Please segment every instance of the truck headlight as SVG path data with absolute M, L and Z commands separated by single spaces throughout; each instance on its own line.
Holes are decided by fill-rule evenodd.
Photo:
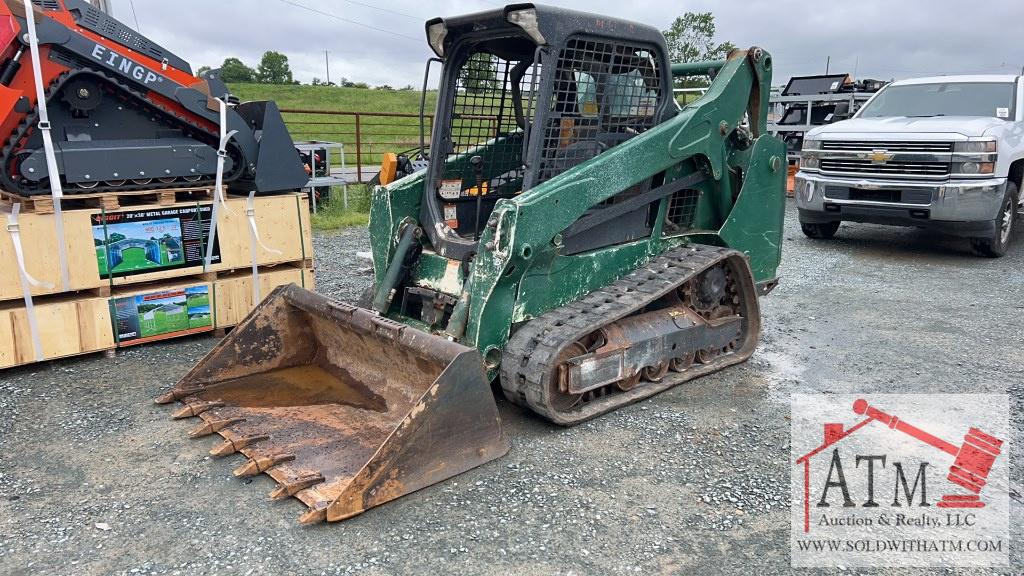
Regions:
M 997 150 L 997 142 L 994 140 L 975 140 L 973 141 L 968 141 L 956 142 L 954 145 L 954 152 L 978 154 L 985 153 L 995 153 Z
M 815 153 L 802 152 L 799 161 L 799 166 L 801 169 L 816 170 L 819 168 L 819 156 Z
M 994 173 L 995 163 L 993 162 L 982 162 L 968 161 L 953 165 L 954 171 L 952 172 L 965 175 L 985 175 Z
M 802 151 L 816 151 L 821 150 L 821 141 L 819 140 L 810 139 L 804 138 L 802 145 Z

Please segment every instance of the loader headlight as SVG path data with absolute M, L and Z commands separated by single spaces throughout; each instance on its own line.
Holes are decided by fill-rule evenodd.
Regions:
M 441 20 L 428 24 L 427 29 L 428 42 L 432 49 L 438 57 L 444 58 L 444 41 L 448 33 L 446 24 Z
M 533 7 L 509 12 L 506 15 L 508 22 L 521 28 L 539 45 L 543 45 L 547 43 L 540 31 L 536 11 Z

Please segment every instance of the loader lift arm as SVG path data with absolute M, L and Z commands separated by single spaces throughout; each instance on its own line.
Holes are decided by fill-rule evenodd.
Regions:
M 704 97 L 681 110 L 675 117 L 514 198 L 499 200 L 481 239 L 472 276 L 470 302 L 483 303 L 471 308 L 465 341 L 485 354 L 502 348 L 509 335 L 508 326 L 538 315 L 544 310 L 570 302 L 642 265 L 666 246 L 691 239 L 734 248 L 750 255 L 756 281 L 771 283 L 781 257 L 780 240 L 784 199 L 778 193 L 784 155 L 780 142 L 765 131 L 769 83 L 759 81 L 771 68 L 771 57 L 761 49 L 734 52 L 716 76 Z M 704 193 L 720 201 L 699 226 L 678 236 L 665 235 L 663 227 L 667 199 L 660 199 L 659 217 L 650 236 L 654 243 L 638 242 L 621 246 L 615 251 L 563 257 L 559 239 L 563 232 L 579 221 L 590 209 L 663 172 L 666 185 L 699 172 L 705 173 Z M 731 182 L 723 177 L 735 157 L 750 158 L 740 190 L 730 189 Z M 749 131 L 757 135 L 745 150 L 733 144 L 746 116 L 755 120 Z M 747 232 L 753 214 L 766 225 L 764 232 Z M 513 302 L 499 295 L 513 294 L 512 285 L 517 285 L 521 300 L 513 312 Z M 538 274 L 506 275 L 508 269 L 544 271 Z M 531 292 L 558 296 L 554 299 L 530 300 Z M 560 279 L 567 276 L 586 280 L 568 285 Z M 551 277 L 546 270 L 560 269 L 563 276 Z M 766 238 L 775 246 L 769 250 L 763 249 Z M 494 317 L 508 318 L 508 324 L 493 321 Z

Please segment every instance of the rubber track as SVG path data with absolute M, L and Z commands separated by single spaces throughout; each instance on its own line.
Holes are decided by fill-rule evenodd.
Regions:
M 165 126 L 177 128 L 184 126 L 207 135 L 214 142 L 219 141 L 219 135 L 211 133 L 196 125 L 188 123 L 186 118 L 152 104 L 138 91 L 99 70 L 88 67 L 61 74 L 46 90 L 46 101 L 48 106 L 53 102 L 53 98 L 68 81 L 79 75 L 90 75 L 95 76 L 133 98 L 133 103 L 136 107 L 161 118 Z M 15 146 L 28 136 L 28 131 L 35 126 L 38 119 L 38 105 L 28 112 L 6 141 L 0 155 L 0 176 L 6 188 L 25 196 L 29 196 L 47 193 L 48 188 L 41 185 L 24 186 L 14 180 L 8 172 L 11 155 L 28 149 L 13 150 Z M 93 188 L 85 189 L 73 184 L 64 183 L 66 195 L 130 191 L 183 188 L 208 186 L 216 183 L 213 177 L 191 182 L 185 180 L 168 183 L 159 182 L 155 176 L 150 184 L 140 185 L 131 183 L 131 178 L 126 178 L 126 185 L 115 187 L 99 185 Z M 230 182 L 240 175 L 239 171 L 232 175 L 225 174 L 224 183 Z
M 565 412 L 556 412 L 545 400 L 545 385 L 554 368 L 553 362 L 564 347 L 605 325 L 634 313 L 685 283 L 713 265 L 735 255 L 745 256 L 735 250 L 704 245 L 690 245 L 671 250 L 653 259 L 644 266 L 611 284 L 528 322 L 511 337 L 503 353 L 501 383 L 506 396 L 512 402 L 527 407 L 555 423 L 566 425 L 575 424 L 660 392 L 684 381 L 741 361 L 746 358 L 735 358 L 731 355 L 720 357 L 710 364 L 682 373 L 669 373 L 661 383 L 646 382 L 627 392 L 616 392 L 585 402 Z

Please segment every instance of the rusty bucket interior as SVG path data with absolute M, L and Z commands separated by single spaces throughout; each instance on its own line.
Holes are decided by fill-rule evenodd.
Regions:
M 278 288 L 169 392 L 157 399 L 157 403 L 181 402 L 174 418 L 198 417 L 202 422 L 189 433 L 193 438 L 218 433 L 224 440 L 210 451 L 217 457 L 239 452 L 249 460 L 235 470 L 236 477 L 266 473 L 277 482 L 271 498 L 296 497 L 309 507 L 299 520 L 304 523 L 341 520 L 499 457 L 509 450 L 478 351 L 292 285 Z

